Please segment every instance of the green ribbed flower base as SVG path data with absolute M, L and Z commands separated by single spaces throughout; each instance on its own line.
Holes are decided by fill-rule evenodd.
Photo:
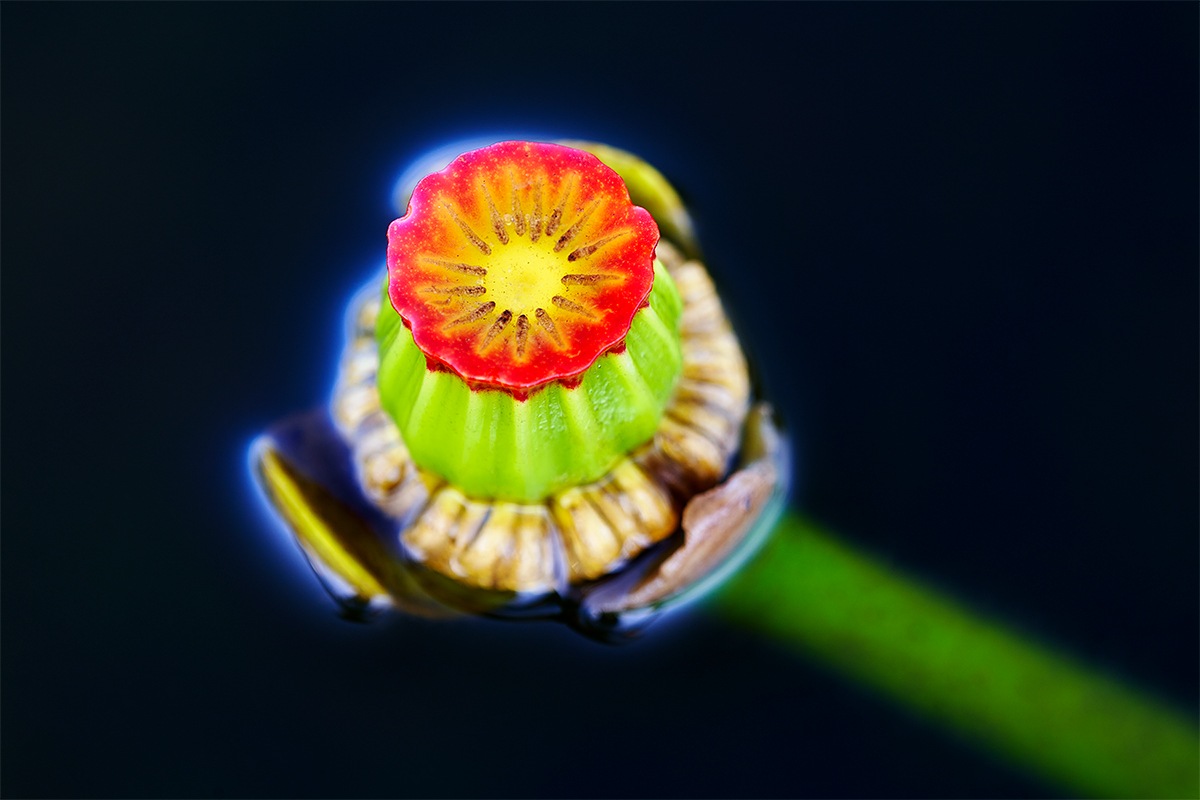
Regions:
M 475 390 L 457 376 L 446 371 L 428 369 L 426 359 L 385 294 L 376 328 L 380 357 L 378 385 L 382 406 L 396 423 L 415 463 L 441 476 L 470 496 L 534 503 L 563 488 L 594 481 L 610 470 L 621 456 L 652 438 L 682 369 L 679 329 L 682 301 L 671 277 L 657 261 L 648 305 L 636 314 L 625 340 L 625 351 L 600 356 L 573 389 L 554 381 L 522 400 L 500 390 Z

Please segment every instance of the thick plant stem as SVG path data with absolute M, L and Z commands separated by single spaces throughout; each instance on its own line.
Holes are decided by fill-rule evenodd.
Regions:
M 957 603 L 863 555 L 797 515 L 787 513 L 762 554 L 724 588 L 713 604 L 720 613 L 761 631 L 858 680 L 1075 793 L 1094 796 L 1195 798 L 1200 796 L 1200 736 L 1192 719 L 994 622 L 976 616 Z

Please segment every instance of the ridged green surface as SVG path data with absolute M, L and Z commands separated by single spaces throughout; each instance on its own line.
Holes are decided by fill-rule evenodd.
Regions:
M 635 315 L 623 353 L 606 355 L 597 360 L 574 390 L 553 383 L 521 401 L 502 391 L 474 390 L 449 372 L 429 371 L 424 357 L 384 294 L 376 332 L 380 348 L 378 382 L 382 406 L 397 424 L 415 462 L 446 479 L 472 497 L 538 502 L 560 488 L 596 480 L 605 474 L 621 456 L 651 438 L 683 367 L 678 328 L 683 303 L 667 271 L 656 261 L 650 304 Z

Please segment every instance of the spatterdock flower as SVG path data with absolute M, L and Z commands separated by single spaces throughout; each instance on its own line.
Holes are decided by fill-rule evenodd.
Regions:
M 356 607 L 392 604 L 410 610 L 449 609 L 562 615 L 590 632 L 606 631 L 684 598 L 745 555 L 756 537 L 746 536 L 784 490 L 785 454 L 763 407 L 752 413 L 747 363 L 704 266 L 680 253 L 694 248 L 685 211 L 661 176 L 630 155 L 601 146 L 570 147 L 548 143 L 504 142 L 464 154 L 414 187 L 406 214 L 388 228 L 387 282 L 356 298 L 351 332 L 332 406 L 333 431 L 313 414 L 277 427 L 259 442 L 255 456 L 266 493 L 337 596 Z M 676 244 L 663 240 L 652 213 L 634 204 L 627 181 L 660 213 Z M 743 469 L 729 473 L 739 452 Z
M 429 176 L 416 187 L 407 214 L 388 229 L 388 303 L 381 308 L 376 337 L 380 347 L 379 388 L 382 402 L 417 464 L 433 471 L 470 497 L 538 503 L 560 490 L 596 481 L 611 470 L 626 453 L 651 438 L 680 374 L 681 358 L 678 330 L 681 301 L 670 277 L 654 266 L 658 229 L 648 212 L 633 205 L 621 178 L 589 153 L 552 144 L 505 142 L 461 156 L 444 171 Z

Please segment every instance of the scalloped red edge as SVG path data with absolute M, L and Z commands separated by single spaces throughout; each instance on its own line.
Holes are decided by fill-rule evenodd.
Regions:
M 634 315 L 645 304 L 653 282 L 653 259 L 660 232 L 648 211 L 633 205 L 622 179 L 592 154 L 555 144 L 510 141 L 462 154 L 444 170 L 425 177 L 414 190 L 406 215 L 389 226 L 387 259 L 390 299 L 433 369 L 447 369 L 479 388 L 501 389 L 520 395 L 551 381 L 575 382 L 602 354 L 622 346 Z

